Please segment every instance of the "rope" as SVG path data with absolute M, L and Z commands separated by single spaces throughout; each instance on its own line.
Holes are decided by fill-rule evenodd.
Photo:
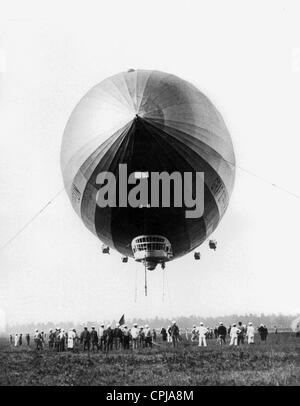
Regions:
M 223 158 L 225 161 L 226 162 L 232 166 L 243 171 L 256 178 L 272 186 L 298 199 L 300 199 L 300 195 L 298 195 L 295 193 L 281 186 L 276 184 L 261 176 L 251 171 L 233 163 Z
M 5 248 L 19 236 L 35 219 L 48 207 L 51 203 L 55 201 L 58 196 L 64 191 L 64 187 L 52 197 L 36 214 L 26 223 L 22 226 L 20 230 L 13 235 L 5 244 L 0 247 L 0 251 L 1 251 Z
M 147 296 L 147 272 L 146 263 L 145 266 L 145 296 Z
M 163 286 L 162 297 L 162 302 L 164 302 L 165 294 L 165 268 L 163 268 L 163 274 L 162 272 L 163 276 L 162 274 L 163 278 L 163 284 L 162 288 Z

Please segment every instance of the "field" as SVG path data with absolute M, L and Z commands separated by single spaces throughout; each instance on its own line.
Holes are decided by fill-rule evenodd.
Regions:
M 269 334 L 267 343 L 261 343 L 256 336 L 256 344 L 251 348 L 246 344 L 235 348 L 227 346 L 220 348 L 214 339 L 208 340 L 208 348 L 200 348 L 195 344 L 185 340 L 175 349 L 159 340 L 157 346 L 151 349 L 141 349 L 134 352 L 130 350 L 113 351 L 108 353 L 84 353 L 78 348 L 72 353 L 57 353 L 46 349 L 41 352 L 36 352 L 33 344 L 30 348 L 25 345 L 19 348 L 15 348 L 10 345 L 7 339 L 1 338 L 0 343 L 0 385 L 140 385 L 300 385 L 300 339 L 291 333 L 282 333 L 278 334 Z

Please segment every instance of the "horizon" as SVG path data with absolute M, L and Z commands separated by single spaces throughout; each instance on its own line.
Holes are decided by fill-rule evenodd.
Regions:
M 300 174 L 299 143 L 300 67 L 297 63 L 300 33 L 297 3 L 285 8 L 283 1 L 278 2 L 254 0 L 249 7 L 232 0 L 223 3 L 213 0 L 204 4 L 194 1 L 184 8 L 181 1 L 167 0 L 147 9 L 147 20 L 139 17 L 140 4 L 137 0 L 123 1 L 99 2 L 82 8 L 70 1 L 62 3 L 56 0 L 46 5 L 31 0 L 17 7 L 9 2 L 1 14 L 0 55 L 6 62 L 0 72 L 0 130 L 3 135 L 0 140 L 1 205 L 0 254 L 1 273 L 0 294 L 0 330 L 8 323 L 24 323 L 33 320 L 78 320 L 103 318 L 107 320 L 118 319 L 120 307 L 128 317 L 173 317 L 180 314 L 199 314 L 216 317 L 221 313 L 266 313 L 299 314 L 299 223 Z M 226 213 L 210 238 L 217 240 L 217 251 L 210 250 L 207 240 L 195 250 L 201 254 L 201 261 L 195 261 L 193 252 L 167 263 L 165 271 L 148 272 L 148 296 L 144 297 L 144 268 L 129 257 L 128 263 L 122 263 L 121 255 L 112 249 L 110 255 L 102 255 L 100 241 L 84 226 L 72 208 L 67 195 L 64 191 L 60 163 L 62 137 L 71 112 L 85 93 L 104 79 L 129 69 L 153 69 L 173 74 L 191 83 L 207 96 L 223 117 L 232 139 L 237 164 L 235 184 Z

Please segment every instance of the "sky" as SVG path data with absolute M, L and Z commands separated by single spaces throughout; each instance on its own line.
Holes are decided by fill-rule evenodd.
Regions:
M 148 274 L 148 297 L 144 296 L 143 267 L 132 260 L 122 265 L 118 252 L 101 255 L 101 242 L 85 228 L 73 210 L 66 194 L 62 193 L 11 243 L 0 250 L 0 330 L 7 324 L 46 321 L 77 321 L 118 319 L 124 312 L 127 318 L 160 316 L 172 318 L 181 315 L 218 316 L 235 313 L 300 313 L 299 288 L 300 161 L 299 157 L 300 137 L 300 28 L 299 21 L 300 3 L 296 1 L 201 1 L 197 0 L 57 1 L 0 1 L 0 248 L 64 187 L 60 169 L 60 145 L 66 123 L 75 105 L 90 88 L 107 77 L 130 68 L 159 70 L 174 74 L 191 82 L 209 97 L 221 113 L 232 136 L 237 163 L 235 186 L 228 209 L 213 236 L 218 242 L 217 252 L 209 250 L 207 241 L 200 247 L 201 261 L 195 261 L 192 253 L 167 265 L 164 284 L 162 271 L 158 270 Z

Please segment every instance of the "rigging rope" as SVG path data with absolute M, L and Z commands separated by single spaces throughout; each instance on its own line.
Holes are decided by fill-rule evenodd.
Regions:
M 64 191 L 64 186 L 60 191 L 53 196 L 40 210 L 26 223 L 22 226 L 20 230 L 15 234 L 4 244 L 0 247 L 0 251 L 1 251 L 18 237 L 34 220 L 48 207 L 51 203 L 55 201 L 58 196 Z

